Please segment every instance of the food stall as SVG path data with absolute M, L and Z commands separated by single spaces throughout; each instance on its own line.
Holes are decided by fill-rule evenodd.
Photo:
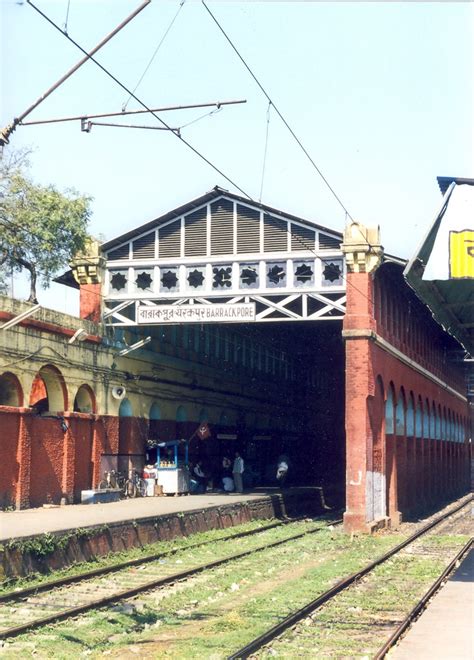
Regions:
M 157 444 L 157 461 L 155 465 L 158 485 L 162 486 L 163 494 L 189 494 L 188 447 L 188 442 L 183 439 L 162 442 Z

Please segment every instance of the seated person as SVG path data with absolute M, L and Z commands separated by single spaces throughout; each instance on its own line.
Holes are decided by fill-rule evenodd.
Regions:
M 208 479 L 202 468 L 202 462 L 200 459 L 196 464 L 192 473 L 192 479 L 198 482 L 198 488 L 197 492 L 204 493 L 206 490 Z
M 235 487 L 233 478 L 228 476 L 224 476 L 222 479 L 223 487 L 224 491 L 227 492 L 233 492 Z

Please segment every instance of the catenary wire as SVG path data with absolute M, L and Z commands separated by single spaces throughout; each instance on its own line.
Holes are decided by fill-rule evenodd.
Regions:
M 201 1 L 205 8 L 245 67 L 269 102 L 274 108 L 280 118 L 290 133 L 311 163 L 328 188 L 345 212 L 345 222 L 347 223 L 348 216 L 358 228 L 365 241 L 366 237 L 363 235 L 358 222 L 351 215 L 341 200 L 311 156 L 281 113 L 275 105 L 266 91 L 225 31 L 207 6 L 204 0 Z M 367 242 L 370 251 L 374 246 Z
M 269 101 L 266 114 L 266 128 L 265 141 L 263 161 L 262 167 L 261 184 L 260 189 L 259 202 L 261 203 L 263 191 L 267 155 L 268 143 L 269 129 L 270 119 L 271 101 Z
M 203 0 L 201 0 L 202 4 L 205 8 L 219 29 L 234 51 L 258 86 L 267 99 L 271 104 L 282 121 L 315 169 L 346 214 L 355 222 L 338 195 L 337 194 L 313 159 L 305 148 L 302 143 L 279 110 L 240 53 L 223 28 Z
M 132 91 L 133 95 L 139 86 L 143 80 L 150 67 L 166 38 L 178 16 L 183 6 L 184 6 L 185 0 L 181 0 L 179 7 L 172 20 L 162 37 L 157 46 L 154 52 L 145 69 L 134 88 Z M 130 95 L 127 100 L 122 107 L 122 111 L 125 111 L 132 97 L 132 95 Z
M 66 14 L 64 26 L 64 32 L 67 33 L 68 29 L 68 21 L 70 8 L 71 0 L 68 0 Z
M 181 136 L 171 130 L 171 127 L 154 112 L 140 99 L 132 92 L 115 76 L 83 48 L 29 0 L 26 2 L 58 31 L 64 36 L 93 62 L 108 76 L 150 113 L 164 126 L 170 131 L 204 161 L 222 176 L 238 190 L 244 194 L 250 201 L 254 201 L 252 197 L 247 193 L 200 152 Z M 273 102 L 262 86 L 247 65 L 238 51 L 210 11 L 203 0 L 202 3 L 226 38 L 266 97 L 291 133 L 300 144 L 301 147 L 313 164 L 348 216 L 355 222 L 352 217 L 336 194 L 317 167 Z M 342 278 L 370 302 L 372 301 L 357 287 L 341 274 Z M 317 255 L 314 249 L 309 249 L 314 253 L 316 257 L 322 261 L 321 257 Z M 103 294 L 97 294 L 103 296 Z
M 176 133 L 172 132 L 170 126 L 154 112 L 124 84 L 113 74 L 97 60 L 92 56 L 73 39 L 67 34 L 51 19 L 45 14 L 29 0 L 25 1 L 49 23 L 64 36 L 105 73 L 109 77 L 138 103 L 151 114 L 177 138 L 196 154 L 200 158 L 246 197 L 250 200 L 253 198 L 239 186 L 202 153 L 190 143 L 181 136 Z

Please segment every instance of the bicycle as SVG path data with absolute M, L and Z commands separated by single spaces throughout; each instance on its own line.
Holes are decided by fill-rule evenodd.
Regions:
M 125 497 L 133 498 L 138 497 L 142 497 L 146 495 L 146 484 L 145 480 L 141 478 L 136 470 L 130 470 L 128 479 L 125 482 L 123 490 Z
M 98 487 L 100 489 L 115 489 L 123 490 L 125 483 L 125 477 L 121 473 L 114 470 L 104 471 L 104 478 L 99 482 Z

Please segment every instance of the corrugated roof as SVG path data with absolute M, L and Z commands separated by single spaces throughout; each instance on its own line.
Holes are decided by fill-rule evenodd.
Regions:
M 189 213 L 194 209 L 222 196 L 253 207 L 261 209 L 268 213 L 277 215 L 304 224 L 309 224 L 313 227 L 324 231 L 334 235 L 342 239 L 342 233 L 323 226 L 311 220 L 305 219 L 235 194 L 216 186 L 211 191 L 159 217 L 117 237 L 106 242 L 101 245 L 102 251 L 108 251 L 118 245 L 150 230 L 175 218 Z

